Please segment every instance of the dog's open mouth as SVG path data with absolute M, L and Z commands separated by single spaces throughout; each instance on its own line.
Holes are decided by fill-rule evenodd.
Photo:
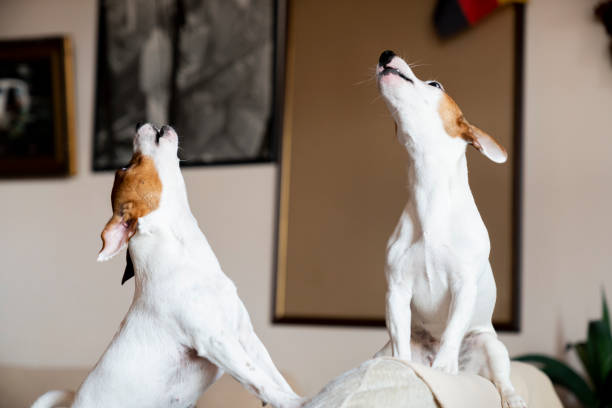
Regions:
M 396 68 L 385 66 L 383 70 L 380 74 L 381 76 L 390 75 L 396 75 L 411 83 L 414 83 L 413 80 L 405 75 L 400 71 Z

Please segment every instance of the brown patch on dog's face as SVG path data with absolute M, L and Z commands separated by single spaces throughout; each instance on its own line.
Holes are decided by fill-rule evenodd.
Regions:
M 115 175 L 115 179 L 111 195 L 111 199 L 114 215 L 120 215 L 126 219 L 136 219 L 146 215 L 159 207 L 162 185 L 152 158 L 136 153 L 132 158 L 128 167 L 118 170 Z
M 162 184 L 154 164 L 153 159 L 140 153 L 135 153 L 132 158 L 128 167 L 116 171 L 111 197 L 113 215 L 102 232 L 103 247 L 101 253 L 108 248 L 112 253 L 108 256 L 113 256 L 136 233 L 137 220 L 158 208 L 162 189 Z

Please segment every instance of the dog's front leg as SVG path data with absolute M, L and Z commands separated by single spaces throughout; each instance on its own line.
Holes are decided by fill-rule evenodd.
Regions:
M 410 307 L 412 295 L 412 289 L 410 285 L 405 284 L 391 283 L 387 294 L 387 301 L 386 318 L 392 346 L 392 356 L 398 358 L 411 362 L 411 309 Z
M 451 300 L 447 324 L 440 340 L 440 346 L 437 354 L 433 362 L 432 366 L 448 373 L 455 374 L 458 372 L 458 365 L 460 346 L 467 330 L 474 311 L 476 301 L 477 289 L 477 284 L 470 279 L 464 278 L 451 283 Z
M 200 356 L 207 359 L 222 369 L 229 374 L 239 382 L 248 390 L 260 399 L 264 404 L 269 403 L 275 408 L 296 408 L 301 406 L 303 401 L 299 396 L 294 393 L 281 389 L 268 375 L 247 353 L 237 339 L 228 336 L 220 338 L 208 338 L 196 348 Z

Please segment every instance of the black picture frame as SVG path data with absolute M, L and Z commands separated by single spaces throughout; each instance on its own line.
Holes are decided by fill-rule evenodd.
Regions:
M 131 143 L 131 139 L 121 141 L 114 139 L 114 134 L 109 124 L 113 123 L 113 115 L 110 108 L 104 108 L 117 90 L 112 84 L 111 74 L 108 65 L 108 28 L 106 24 L 106 12 L 104 0 L 98 0 L 98 30 L 97 63 L 95 100 L 94 139 L 92 154 L 92 166 L 94 171 L 112 171 L 124 164 L 121 160 L 112 160 L 107 163 L 100 163 L 99 157 L 108 149 L 112 149 L 114 145 Z M 279 55 L 285 55 L 278 48 L 279 43 L 284 43 L 284 38 L 277 38 L 277 34 L 285 32 L 278 29 L 277 16 L 284 0 L 269 0 L 271 4 L 271 31 L 273 48 L 271 57 L 272 65 L 270 74 L 271 92 L 271 106 L 265 129 L 265 133 L 258 156 L 233 159 L 227 158 L 208 160 L 181 160 L 181 167 L 218 166 L 261 164 L 277 162 L 279 154 L 279 139 L 282 132 L 278 127 L 283 123 L 277 116 L 282 110 L 282 89 L 279 89 L 279 82 L 278 78 L 282 77 L 284 65 L 279 63 Z M 176 81 L 177 70 L 176 65 L 178 47 L 174 46 L 173 50 L 172 85 L 169 113 L 169 124 L 173 126 L 177 111 L 173 106 L 177 98 Z M 181 24 L 181 18 L 178 11 L 173 17 L 172 41 L 176 42 L 180 31 L 176 28 Z M 177 10 L 184 10 L 184 0 L 165 0 L 167 2 L 175 2 Z M 147 122 L 146 118 L 142 116 L 129 122 L 132 128 L 139 122 Z M 107 128 L 108 141 L 101 141 L 100 130 Z M 159 5 L 163 0 L 156 0 L 150 5 Z M 178 127 L 179 140 L 182 134 L 180 126 Z

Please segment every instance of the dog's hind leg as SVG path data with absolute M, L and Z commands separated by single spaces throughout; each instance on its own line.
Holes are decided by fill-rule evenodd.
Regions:
M 510 381 L 510 359 L 506 348 L 498 338 L 493 329 L 489 331 L 468 334 L 464 339 L 461 348 L 459 363 L 461 371 L 477 374 L 490 380 L 495 386 L 500 394 L 503 408 L 527 408 L 526 404 L 516 392 Z

